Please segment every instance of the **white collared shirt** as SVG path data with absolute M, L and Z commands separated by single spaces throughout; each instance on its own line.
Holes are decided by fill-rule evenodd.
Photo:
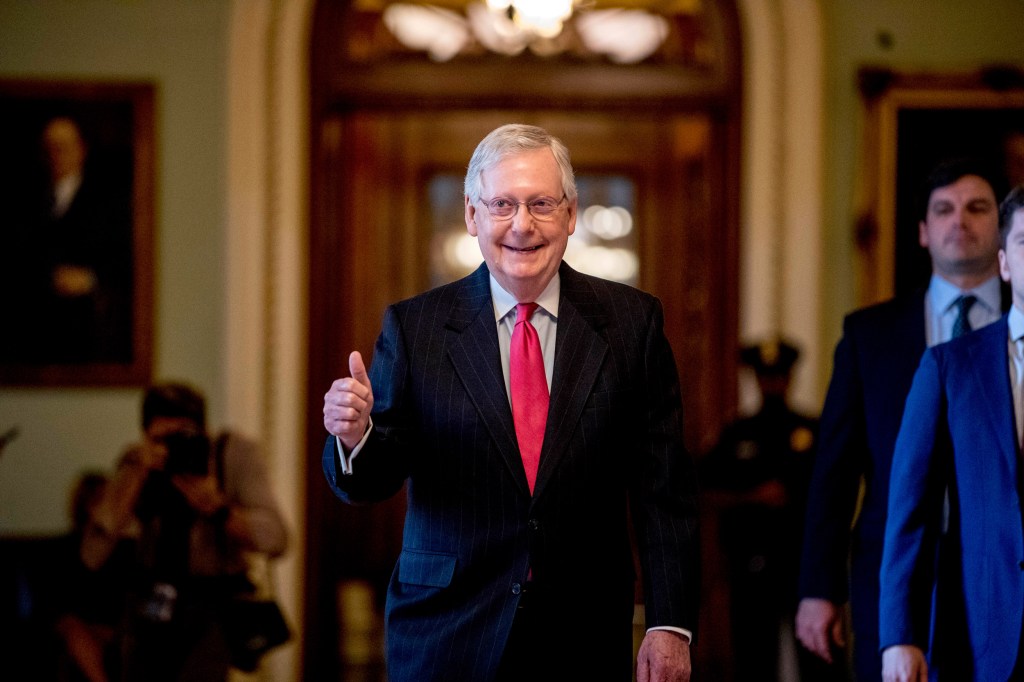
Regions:
M 539 306 L 531 318 L 531 323 L 537 331 L 544 361 L 546 379 L 550 393 L 552 382 L 559 300 L 560 296 L 560 279 L 557 272 L 539 297 L 534 302 Z M 510 398 L 510 352 L 511 338 L 516 320 L 516 306 L 519 302 L 499 285 L 491 274 L 490 285 L 492 301 L 497 328 L 502 370 L 505 383 L 506 393 Z
M 1024 434 L 1024 396 L 1022 396 L 1022 381 L 1024 381 L 1024 313 L 1015 305 L 1011 308 L 1008 318 L 1008 349 L 1010 382 L 1013 389 L 1013 396 L 1016 432 L 1019 444 Z
M 952 336 L 952 329 L 958 313 L 955 303 L 963 295 L 974 295 L 977 300 L 967 314 L 972 330 L 980 328 L 998 320 L 1001 315 L 1001 288 L 999 276 L 994 276 L 973 289 L 962 290 L 938 275 L 932 274 L 925 300 L 926 343 L 928 347 L 950 340 Z

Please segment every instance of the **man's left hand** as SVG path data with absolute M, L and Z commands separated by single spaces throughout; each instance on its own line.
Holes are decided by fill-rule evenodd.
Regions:
M 690 647 L 688 640 L 682 635 L 668 630 L 652 630 L 645 635 L 639 650 L 637 660 L 637 682 L 689 682 L 691 675 Z

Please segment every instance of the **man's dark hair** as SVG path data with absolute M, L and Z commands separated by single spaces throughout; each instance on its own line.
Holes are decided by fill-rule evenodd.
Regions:
M 147 429 L 153 419 L 158 417 L 187 418 L 193 421 L 200 430 L 205 430 L 205 399 L 199 391 L 185 384 L 169 382 L 151 386 L 146 392 L 142 405 L 142 423 L 143 429 Z
M 1014 214 L 1018 211 L 1024 209 L 1024 185 L 1018 185 L 1011 190 L 999 206 L 999 221 L 1001 244 L 1005 249 L 1007 237 L 1013 222 Z
M 953 184 L 963 177 L 970 175 L 978 176 L 987 182 L 997 198 L 1005 191 L 1005 181 L 1000 173 L 989 163 L 971 156 L 944 160 L 933 168 L 920 187 L 918 202 L 918 214 L 919 220 L 926 220 L 930 198 L 933 190 Z

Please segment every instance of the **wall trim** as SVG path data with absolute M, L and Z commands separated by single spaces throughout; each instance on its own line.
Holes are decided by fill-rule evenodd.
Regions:
M 243 677 L 287 682 L 301 679 L 301 657 L 304 560 L 304 511 L 306 466 L 305 435 L 308 251 L 308 46 L 312 0 L 236 0 L 232 4 L 228 74 L 228 183 L 226 241 L 226 287 L 225 346 L 226 423 L 260 439 L 263 444 L 270 474 L 290 531 L 289 551 L 275 566 L 275 588 L 295 634 L 291 643 L 270 655 L 258 674 Z

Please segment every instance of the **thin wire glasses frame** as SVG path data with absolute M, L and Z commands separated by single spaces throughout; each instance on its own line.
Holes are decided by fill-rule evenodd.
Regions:
M 555 213 L 567 198 L 565 193 L 557 200 L 548 196 L 542 196 L 523 202 L 517 201 L 508 197 L 495 197 L 491 199 L 478 199 L 484 205 L 492 218 L 498 220 L 509 220 L 515 217 L 518 212 L 520 205 L 525 205 L 530 215 L 537 220 L 544 221 L 552 220 Z

